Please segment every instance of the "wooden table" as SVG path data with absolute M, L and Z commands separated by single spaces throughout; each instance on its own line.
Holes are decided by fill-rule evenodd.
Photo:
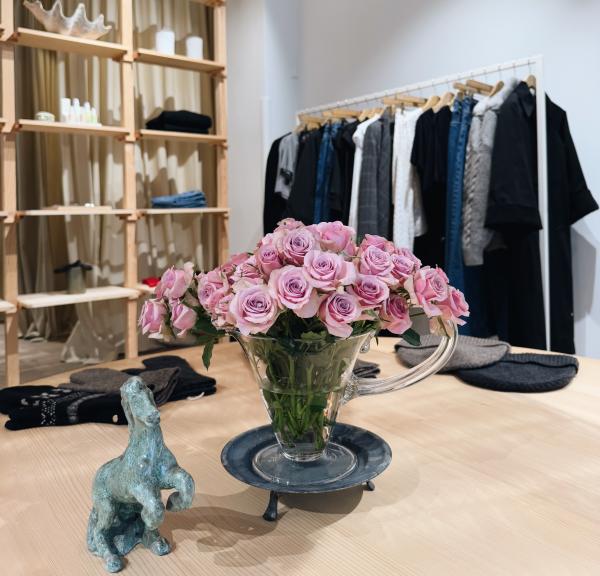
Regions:
M 171 403 L 160 409 L 166 442 L 196 481 L 197 491 L 193 508 L 183 513 L 168 513 L 162 530 L 176 547 L 170 556 L 159 558 L 139 547 L 131 553 L 124 574 L 149 576 L 290 575 L 511 575 L 599 575 L 600 565 L 600 360 L 581 359 L 580 375 L 563 391 L 537 395 L 501 394 L 471 387 L 450 376 L 437 376 L 396 394 L 356 399 L 344 408 L 340 419 L 369 429 L 386 438 L 395 454 L 391 466 L 375 482 L 376 492 L 365 492 L 360 488 L 332 495 L 282 497 L 280 521 L 268 524 L 261 518 L 269 494 L 242 484 L 225 473 L 219 458 L 222 447 L 232 436 L 268 421 L 254 382 L 237 344 L 218 345 L 210 372 L 218 380 L 218 394 L 204 399 Z M 102 463 L 122 452 L 127 442 L 127 428 L 88 424 L 71 427 L 34 429 L 15 433 L 0 429 L 0 573 L 7 576 L 104 575 L 101 559 L 89 555 L 84 544 L 93 474 Z M 387 375 L 400 368 L 392 352 L 393 341 L 384 339 L 367 357 L 381 364 Z M 196 348 L 180 353 L 200 370 L 200 354 Z M 130 360 L 111 363 L 117 368 L 133 365 Z M 45 379 L 44 384 L 65 381 L 64 376 Z

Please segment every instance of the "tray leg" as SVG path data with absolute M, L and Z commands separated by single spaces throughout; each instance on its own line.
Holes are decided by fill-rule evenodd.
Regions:
M 375 484 L 370 480 L 369 480 L 365 483 L 364 488 L 367 491 L 374 491 L 375 489 Z
M 276 491 L 271 491 L 268 505 L 263 515 L 264 520 L 271 522 L 277 520 L 278 516 L 278 503 L 279 495 Z

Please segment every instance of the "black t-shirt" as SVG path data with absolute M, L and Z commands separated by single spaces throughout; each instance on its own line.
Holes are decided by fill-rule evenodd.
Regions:
M 353 169 L 355 150 L 355 145 L 353 141 L 353 135 L 359 123 L 355 121 L 344 125 L 339 129 L 333 141 L 333 153 L 332 172 L 329 193 L 329 208 L 328 221 L 334 221 L 338 220 L 347 225 L 348 221 L 351 195 Z
M 444 266 L 445 225 L 448 151 L 448 139 L 451 114 L 450 108 L 446 106 L 436 113 L 431 109 L 424 112 L 417 121 L 411 157 L 411 162 L 415 167 L 420 180 L 423 207 L 427 224 L 427 233 L 415 239 L 414 251 L 424 264 L 432 266 Z
M 318 161 L 320 145 L 322 137 L 322 129 L 302 132 L 300 135 L 297 156 L 296 171 L 285 214 L 288 217 L 292 217 L 308 225 L 313 224 L 314 212 L 314 204 Z
M 497 309 L 504 310 L 509 318 L 499 318 L 499 335 L 513 344 L 545 349 L 545 331 L 539 237 L 541 222 L 538 207 L 538 193 L 535 98 L 522 81 L 502 106 L 499 112 L 492 157 L 491 181 L 486 226 L 501 232 L 506 246 L 505 255 L 494 255 L 491 274 L 498 279 L 498 285 L 505 284 L 506 289 L 496 294 L 496 298 L 506 300 L 497 304 Z M 549 232 L 551 332 L 551 349 L 557 351 L 574 354 L 574 334 L 572 265 L 570 225 L 599 207 L 587 187 L 570 133 L 566 113 L 546 96 Z
M 287 202 L 281 195 L 275 193 L 275 188 L 277 173 L 279 154 L 279 146 L 283 136 L 273 142 L 269 152 L 266 165 L 265 182 L 265 189 L 263 215 L 263 224 L 264 234 L 272 232 L 283 217 Z

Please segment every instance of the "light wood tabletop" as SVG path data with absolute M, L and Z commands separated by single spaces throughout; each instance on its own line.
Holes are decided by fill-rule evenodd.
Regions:
M 170 403 L 161 408 L 165 441 L 196 481 L 197 493 L 191 510 L 167 514 L 162 530 L 175 546 L 172 554 L 159 558 L 139 546 L 129 555 L 123 574 L 151 576 L 288 575 L 511 575 L 600 575 L 600 360 L 582 359 L 578 377 L 563 391 L 533 395 L 506 394 L 470 387 L 450 375 L 436 376 L 408 389 L 391 394 L 356 399 L 343 408 L 339 420 L 372 430 L 388 441 L 394 454 L 390 467 L 376 480 L 374 493 L 358 488 L 335 494 L 281 497 L 279 522 L 269 523 L 262 519 L 269 493 L 246 486 L 228 475 L 219 462 L 221 449 L 230 438 L 252 427 L 268 423 L 256 384 L 237 344 L 217 345 L 210 373 L 218 380 L 218 393 L 206 398 Z M 76 576 L 105 574 L 101 559 L 88 554 L 85 543 L 92 477 L 99 465 L 121 453 L 128 442 L 127 427 L 87 424 L 68 427 L 40 428 L 16 432 L 0 429 L 0 573 L 7 576 Z M 401 368 L 393 353 L 393 339 L 383 339 L 366 357 L 381 365 L 386 376 Z M 202 366 L 198 348 L 180 352 L 197 370 Z M 138 364 L 130 360 L 109 364 L 117 369 Z M 66 382 L 65 375 L 45 379 L 39 383 Z

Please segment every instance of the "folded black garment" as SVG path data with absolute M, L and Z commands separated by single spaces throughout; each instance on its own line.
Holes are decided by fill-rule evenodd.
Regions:
M 184 110 L 178 111 L 163 111 L 157 117 L 147 121 L 146 126 L 148 129 L 170 131 L 207 134 L 212 126 L 212 120 L 209 116 Z
M 121 404 L 119 388 L 131 375 L 139 375 L 153 391 L 157 405 L 172 401 L 210 395 L 216 393 L 216 382 L 213 378 L 196 373 L 185 361 L 173 356 L 169 356 L 156 371 L 148 368 L 132 369 L 125 372 L 99 368 L 80 371 L 71 376 L 72 382 L 59 387 L 45 386 L 25 386 L 13 387 L 0 390 L 0 413 L 9 414 L 9 419 L 5 424 L 6 429 L 15 430 L 43 426 L 59 426 L 90 422 L 118 424 L 127 424 Z M 172 365 L 179 362 L 183 363 L 185 373 L 182 378 L 180 367 Z
M 453 373 L 466 383 L 486 389 L 505 392 L 533 393 L 554 391 L 566 387 L 577 373 L 579 365 L 578 361 L 575 357 L 566 355 L 555 355 L 528 353 L 515 354 L 508 353 L 499 361 L 486 367 L 457 370 Z
M 357 358 L 353 371 L 354 375 L 358 377 L 365 378 L 376 378 L 381 371 L 378 364 L 358 359 Z

